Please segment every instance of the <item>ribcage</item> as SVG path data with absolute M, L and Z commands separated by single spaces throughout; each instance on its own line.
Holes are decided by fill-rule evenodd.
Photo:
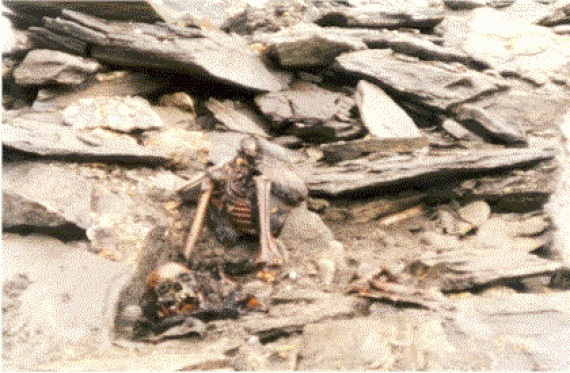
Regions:
M 255 196 L 248 196 L 240 191 L 236 190 L 230 195 L 228 195 L 228 202 L 226 206 L 227 212 L 230 217 L 230 221 L 235 228 L 240 232 L 248 234 L 256 234 L 258 225 L 255 202 Z
M 257 199 L 255 191 L 256 190 L 253 178 L 254 174 L 254 168 L 249 165 L 242 164 L 238 158 L 226 166 L 223 171 L 224 177 L 218 182 L 212 195 L 211 206 L 217 210 L 218 214 L 227 215 L 227 220 L 238 234 L 256 235 L 258 232 Z

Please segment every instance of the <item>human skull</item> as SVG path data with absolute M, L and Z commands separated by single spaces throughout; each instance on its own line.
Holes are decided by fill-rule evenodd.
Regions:
M 187 314 L 199 308 L 202 301 L 202 296 L 198 288 L 198 284 L 194 275 L 187 267 L 179 263 L 169 262 L 159 267 L 148 276 L 146 282 L 146 291 L 153 297 L 157 307 L 159 317 L 167 317 L 182 314 Z

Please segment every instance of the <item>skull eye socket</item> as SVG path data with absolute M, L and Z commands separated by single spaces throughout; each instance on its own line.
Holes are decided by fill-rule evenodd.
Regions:
M 171 285 L 167 283 L 163 283 L 159 285 L 158 285 L 156 289 L 156 292 L 159 294 L 165 294 L 169 292 Z
M 178 292 L 182 290 L 182 285 L 180 283 L 176 282 L 177 283 L 174 283 L 172 287 L 173 287 L 174 291 Z

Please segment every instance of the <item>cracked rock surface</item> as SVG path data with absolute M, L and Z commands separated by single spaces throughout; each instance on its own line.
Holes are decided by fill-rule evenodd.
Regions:
M 2 7 L 3 52 L 2 181 L 2 361 L 8 370 L 404 370 L 566 370 L 570 367 L 568 309 L 570 286 L 570 149 L 568 1 L 525 0 L 346 0 L 140 1 L 103 3 L 89 0 L 78 3 L 39 1 L 29 4 L 7 0 Z M 280 207 L 295 196 L 297 205 L 286 213 L 277 240 L 284 263 L 276 268 L 255 264 L 261 243 L 255 235 L 239 237 L 235 245 L 222 244 L 208 227 L 202 229 L 191 256 L 182 255 L 205 187 L 203 180 L 235 157 L 246 137 L 256 136 L 261 154 L 256 160 L 258 174 L 271 181 L 271 207 Z M 170 304 L 168 296 L 181 296 L 174 284 L 157 304 L 154 270 L 171 261 L 195 275 L 184 280 L 184 297 Z

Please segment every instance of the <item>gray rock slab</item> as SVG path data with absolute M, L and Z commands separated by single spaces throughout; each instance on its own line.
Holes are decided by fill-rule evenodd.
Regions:
M 354 319 L 350 321 L 346 320 L 330 321 L 306 326 L 304 330 L 304 339 L 301 351 L 301 357 L 300 370 L 309 369 L 346 370 L 379 368 L 389 364 L 395 358 L 390 354 L 389 337 L 396 333 L 392 326 L 377 320 Z M 381 366 L 373 366 L 377 364 Z
M 444 19 L 444 13 L 442 9 L 432 8 L 425 6 L 418 6 L 412 2 L 402 1 L 393 1 L 380 4 L 380 3 L 364 5 L 356 7 L 346 7 L 325 11 L 314 21 L 321 26 L 359 27 L 378 28 L 393 28 L 408 27 L 423 28 L 427 29 L 432 28 Z
M 163 123 L 157 113 L 153 111 L 148 101 L 139 97 L 98 97 L 94 98 L 85 98 L 71 104 L 61 112 L 65 124 L 80 129 L 84 129 L 103 128 L 125 133 L 155 129 L 162 127 Z
M 53 1 L 25 4 L 18 1 L 7 0 L 5 4 L 9 8 L 18 13 L 32 15 L 37 14 L 53 16 L 58 14 L 63 9 L 68 9 L 83 12 L 91 15 L 113 20 L 120 20 L 151 23 L 158 22 L 171 21 L 173 17 L 170 10 L 166 7 L 162 1 L 148 0 L 124 1 L 120 1 L 112 3 L 102 3 L 95 1 L 85 1 L 68 3 L 65 1 Z
M 231 131 L 237 132 L 246 133 L 267 138 L 269 136 L 264 128 L 265 124 L 262 119 L 254 113 L 252 109 L 233 101 L 229 100 L 220 101 L 213 98 L 210 98 L 205 104 L 206 107 L 214 116 L 218 120 Z
M 317 268 L 321 284 L 326 289 L 335 288 L 339 291 L 348 283 L 348 279 L 344 277 L 346 266 L 345 259 L 346 255 L 344 246 L 341 242 L 336 240 L 334 234 L 318 214 L 307 210 L 304 204 L 290 213 L 280 234 L 280 238 L 289 252 L 289 264 L 298 274 L 306 274 L 311 273 L 313 269 Z
M 479 351 L 463 349 L 461 345 L 455 344 L 447 337 L 442 318 L 417 311 L 405 311 L 395 315 L 387 315 L 380 318 L 357 318 L 350 320 L 336 320 L 307 325 L 303 334 L 304 338 L 301 350 L 300 370 L 313 370 L 317 369 L 336 370 L 431 370 L 452 369 L 463 370 L 488 368 L 489 361 L 487 357 L 478 355 Z
M 494 370 L 529 370 L 533 369 L 544 370 L 566 370 L 570 368 L 570 355 L 566 346 L 570 331 L 570 325 L 567 305 L 570 300 L 568 291 L 548 294 L 513 294 L 490 298 L 472 297 L 456 301 L 458 312 L 452 317 L 456 332 L 462 333 L 469 338 L 492 358 L 492 364 L 490 368 Z
M 278 128 L 288 123 L 304 121 L 307 122 L 323 122 L 327 120 L 332 119 L 339 110 L 337 102 L 343 95 L 342 93 L 334 92 L 321 88 L 311 83 L 305 83 L 301 82 L 294 85 L 288 90 L 277 92 L 264 94 L 256 97 L 255 101 L 262 113 L 268 117 L 273 122 L 275 127 Z
M 45 41 L 47 37 L 55 40 L 60 39 L 65 41 L 58 42 L 50 41 L 56 49 L 64 49 L 69 44 L 67 38 L 80 44 L 77 48 L 80 52 L 85 48 L 89 48 L 92 57 L 109 64 L 133 67 L 144 67 L 172 71 L 208 79 L 253 91 L 276 91 L 283 88 L 281 82 L 266 68 L 258 54 L 250 48 L 242 38 L 236 35 L 229 35 L 220 31 L 195 28 L 188 28 L 163 24 L 153 24 L 109 22 L 76 12 L 63 10 L 61 18 L 45 18 L 45 28 L 35 28 L 32 36 L 39 42 Z M 141 32 L 145 37 L 140 37 Z
M 6 368 L 12 369 L 35 370 L 41 364 L 62 356 L 83 356 L 89 353 L 100 353 L 110 346 L 112 335 L 113 322 L 120 291 L 131 278 L 133 271 L 126 265 L 105 260 L 76 247 L 73 243 L 65 244 L 55 239 L 36 235 L 24 237 L 4 232 L 3 239 L 2 271 L 3 293 L 3 363 Z
M 125 170 L 124 175 L 125 179 L 137 184 L 138 193 L 150 197 L 157 201 L 166 202 L 172 202 L 176 200 L 176 196 L 178 189 L 187 183 L 187 180 L 177 175 L 172 171 L 164 169 L 157 169 L 141 167 Z
M 517 234 L 517 225 L 508 220 L 503 218 L 499 215 L 491 218 L 480 225 L 473 241 L 476 246 L 481 248 L 494 250 L 495 249 L 508 249 L 516 251 L 531 253 L 531 252 L 547 245 L 547 240 L 543 237 L 521 237 L 521 234 Z
M 266 371 L 270 370 L 271 363 L 268 356 L 269 355 L 258 339 L 253 338 L 241 346 L 233 360 L 232 367 L 238 371 Z
M 59 114 L 46 114 L 30 112 L 15 113 L 12 118 L 5 118 L 3 124 L 3 146 L 17 152 L 70 160 L 85 160 L 129 163 L 164 164 L 171 158 L 166 154 L 157 150 L 152 151 L 138 145 L 133 138 L 107 134 L 76 130 L 63 124 L 63 120 Z
M 260 0 L 246 0 L 250 5 L 241 13 L 226 22 L 221 28 L 227 32 L 232 32 L 240 34 L 250 34 L 256 31 L 263 32 L 272 33 L 299 23 L 310 21 L 315 17 L 313 16 L 307 17 L 307 13 L 312 13 L 316 10 L 314 6 L 297 0 L 282 0 L 278 1 Z
M 192 172 L 203 169 L 204 165 L 208 158 L 208 155 L 211 150 L 211 144 L 209 140 L 209 133 L 203 131 L 193 130 L 189 130 L 184 126 L 166 127 L 158 131 L 146 131 L 143 136 L 142 143 L 143 147 L 152 152 L 165 153 L 180 166 L 186 168 Z
M 443 0 L 444 3 L 448 8 L 456 10 L 475 9 L 473 8 L 483 7 L 487 6 L 488 2 L 488 0 Z
M 548 81 L 551 75 L 558 73 L 564 75 L 568 73 L 570 58 L 570 37 L 563 35 L 556 35 L 548 29 L 511 16 L 500 11 L 488 8 L 480 8 L 473 11 L 469 17 L 463 18 L 455 17 L 449 21 L 445 34 L 445 45 L 458 49 L 471 56 L 476 56 L 492 68 L 506 75 L 515 75 L 531 81 L 537 84 L 543 84 Z
M 490 140 L 508 144 L 526 144 L 527 140 L 525 134 L 517 127 L 494 116 L 483 108 L 475 104 L 462 104 L 452 109 L 456 119 L 461 122 L 472 131 L 485 138 L 489 138 Z
M 442 129 L 454 138 L 458 140 L 478 141 L 482 142 L 483 140 L 481 138 L 470 131 L 462 125 L 453 119 L 447 118 L 443 120 L 441 125 Z
M 429 0 L 346 0 L 345 2 L 352 7 L 358 7 L 368 5 L 381 5 L 395 7 L 403 7 L 416 6 L 422 8 L 428 7 L 439 8 L 443 8 L 443 2 L 440 0 L 431 1 Z
M 145 96 L 167 88 L 173 83 L 164 77 L 160 79 L 144 73 L 123 71 L 114 71 L 109 73 L 99 73 L 93 78 L 77 86 L 70 86 L 46 87 L 39 90 L 37 97 L 33 104 L 33 109 L 39 111 L 56 111 L 64 108 L 80 99 L 100 97 L 135 96 Z
M 507 129 L 511 128 L 523 132 L 526 136 L 528 141 L 532 146 L 534 139 L 528 134 L 535 134 L 546 133 L 550 131 L 557 131 L 556 125 L 562 122 L 565 114 L 570 103 L 570 99 L 564 93 L 550 90 L 540 91 L 514 87 L 514 88 L 494 95 L 490 97 L 481 98 L 475 105 L 483 110 L 492 118 Z M 544 136 L 541 136 L 536 143 L 545 144 L 547 140 Z
M 278 131 L 285 131 L 290 134 L 305 138 L 311 141 L 327 141 L 353 138 L 362 132 L 361 128 L 356 118 L 352 117 L 350 110 L 355 105 L 354 101 L 346 94 L 330 91 L 311 83 L 298 82 L 288 90 L 267 93 L 256 97 L 255 102 L 261 111 L 271 122 L 271 126 Z
M 380 30 L 360 28 L 325 27 L 326 31 L 331 35 L 356 38 L 365 43 L 369 48 L 378 49 L 382 49 L 389 48 L 396 52 L 420 58 L 420 59 L 434 61 L 445 61 L 449 62 L 456 61 L 468 65 L 476 61 L 470 56 L 459 50 L 437 44 L 442 42 L 431 35 L 418 34 L 396 30 L 388 30 L 384 29 Z
M 460 183 L 460 194 L 472 198 L 483 199 L 491 204 L 497 209 L 505 211 L 517 212 L 522 213 L 540 209 L 547 203 L 550 197 L 554 192 L 558 179 L 552 177 L 558 168 L 553 159 L 541 163 L 531 168 L 526 168 L 514 170 L 506 174 L 490 174 L 473 178 L 466 179 Z
M 23 85 L 64 84 L 73 85 L 82 83 L 90 76 L 97 72 L 102 67 L 96 60 L 77 56 L 58 51 L 42 49 L 36 49 L 29 52 L 24 59 L 13 72 L 16 83 Z
M 454 105 L 488 94 L 498 91 L 503 85 L 501 81 L 488 75 L 472 70 L 468 70 L 455 65 L 447 65 L 440 62 L 432 62 L 416 60 L 411 58 L 399 58 L 389 50 L 367 50 L 342 54 L 336 59 L 338 63 L 336 69 L 371 81 L 384 88 L 402 95 L 414 101 L 434 109 L 445 110 Z
M 556 9 L 546 16 L 541 19 L 537 22 L 539 25 L 546 26 L 553 26 L 570 23 L 570 4 L 564 1 L 560 3 L 556 2 Z
M 333 142 L 320 145 L 320 149 L 322 149 L 324 158 L 328 163 L 336 163 L 342 161 L 354 159 L 370 153 L 388 153 L 392 152 L 407 153 L 424 148 L 428 145 L 428 138 L 379 138 L 368 135 L 363 138 L 354 140 Z
M 41 223 L 51 226 L 62 221 L 75 225 L 83 229 L 88 229 L 93 223 L 90 200 L 95 186 L 89 181 L 74 173 L 72 169 L 56 165 L 25 163 L 7 163 L 3 169 L 3 193 L 10 201 L 23 203 L 20 209 L 16 208 L 9 209 L 3 217 L 3 223 L 6 228 L 18 225 L 30 225 Z M 29 218 L 24 213 L 29 210 L 35 214 Z M 55 221 L 50 221 L 50 218 L 55 218 Z M 24 204 L 30 204 L 29 208 Z
M 305 325 L 322 321 L 329 319 L 354 316 L 357 312 L 355 307 L 356 301 L 354 297 L 339 295 L 332 295 L 325 298 L 306 305 L 300 308 L 298 304 L 290 304 L 276 305 L 271 308 L 268 317 L 262 318 L 253 315 L 244 317 L 239 321 L 249 333 L 258 335 L 260 339 L 269 338 L 279 335 L 297 333 L 303 330 Z
M 460 249 L 452 250 L 440 253 L 427 253 L 420 256 L 411 267 L 422 268 L 422 272 L 431 274 L 429 282 L 436 284 L 443 292 L 467 290 L 478 286 L 499 283 L 508 283 L 518 279 L 546 275 L 551 276 L 558 271 L 566 268 L 562 262 L 545 259 L 539 257 L 519 248 L 503 247 Z
M 514 4 L 517 0 L 489 0 L 488 2 L 488 6 L 493 8 L 497 8 L 499 9 L 508 7 Z
M 359 39 L 346 35 L 331 34 L 327 28 L 322 28 L 313 24 L 300 24 L 273 34 L 264 34 L 254 39 L 255 41 L 263 43 L 269 50 L 269 52 L 276 55 L 281 65 L 285 67 L 304 67 L 328 65 L 334 62 L 335 57 L 345 52 L 366 49 L 366 45 Z
M 427 140 L 424 135 L 414 122 L 401 107 L 397 105 L 395 101 L 380 88 L 377 86 L 362 79 L 358 84 L 356 90 L 356 99 L 362 123 L 372 136 L 379 139 L 414 139 L 423 144 L 423 146 L 427 146 Z
M 140 196 L 132 195 L 132 184 L 118 180 L 107 181 L 105 175 L 99 175 L 96 170 L 75 165 L 48 163 L 9 162 L 5 164 L 2 171 L 2 193 L 9 204 L 3 215 L 3 227 L 26 226 L 30 229 L 60 225 L 62 221 L 86 231 L 86 235 L 95 251 L 106 251 L 117 260 L 126 259 L 137 254 L 136 247 L 142 245 L 147 235 L 157 226 L 165 226 L 167 222 L 166 214 L 159 207 Z
M 162 2 L 174 11 L 178 20 L 192 19 L 198 24 L 204 26 L 220 28 L 233 18 L 245 11 L 248 6 L 248 1 L 240 0 L 236 1 L 230 0 L 218 0 L 205 3 L 199 0 L 167 0 Z
M 514 219 L 509 219 L 508 229 L 508 233 L 512 236 L 530 237 L 539 235 L 545 232 L 551 225 L 548 218 L 546 216 L 542 216 L 520 217 L 515 215 Z
M 542 160 L 552 159 L 556 153 L 552 150 L 528 149 L 496 149 L 491 150 L 469 150 L 458 152 L 451 152 L 429 156 L 395 156 L 374 161 L 370 161 L 366 159 L 342 162 L 334 166 L 319 165 L 315 166 L 305 165 L 297 167 L 311 194 L 320 195 L 339 196 L 377 189 L 381 190 L 395 185 L 434 178 L 448 178 L 458 174 L 480 173 L 536 163 Z
M 162 343 L 145 344 L 122 340 L 115 341 L 116 346 L 111 349 L 107 349 L 104 353 L 88 355 L 79 358 L 75 356 L 65 357 L 40 365 L 38 370 L 55 371 L 119 371 L 132 370 L 175 371 L 198 370 L 214 370 L 230 368 L 231 362 L 230 353 L 239 348 L 242 342 L 239 338 L 228 338 L 224 337 L 216 340 L 191 340 L 169 341 Z

